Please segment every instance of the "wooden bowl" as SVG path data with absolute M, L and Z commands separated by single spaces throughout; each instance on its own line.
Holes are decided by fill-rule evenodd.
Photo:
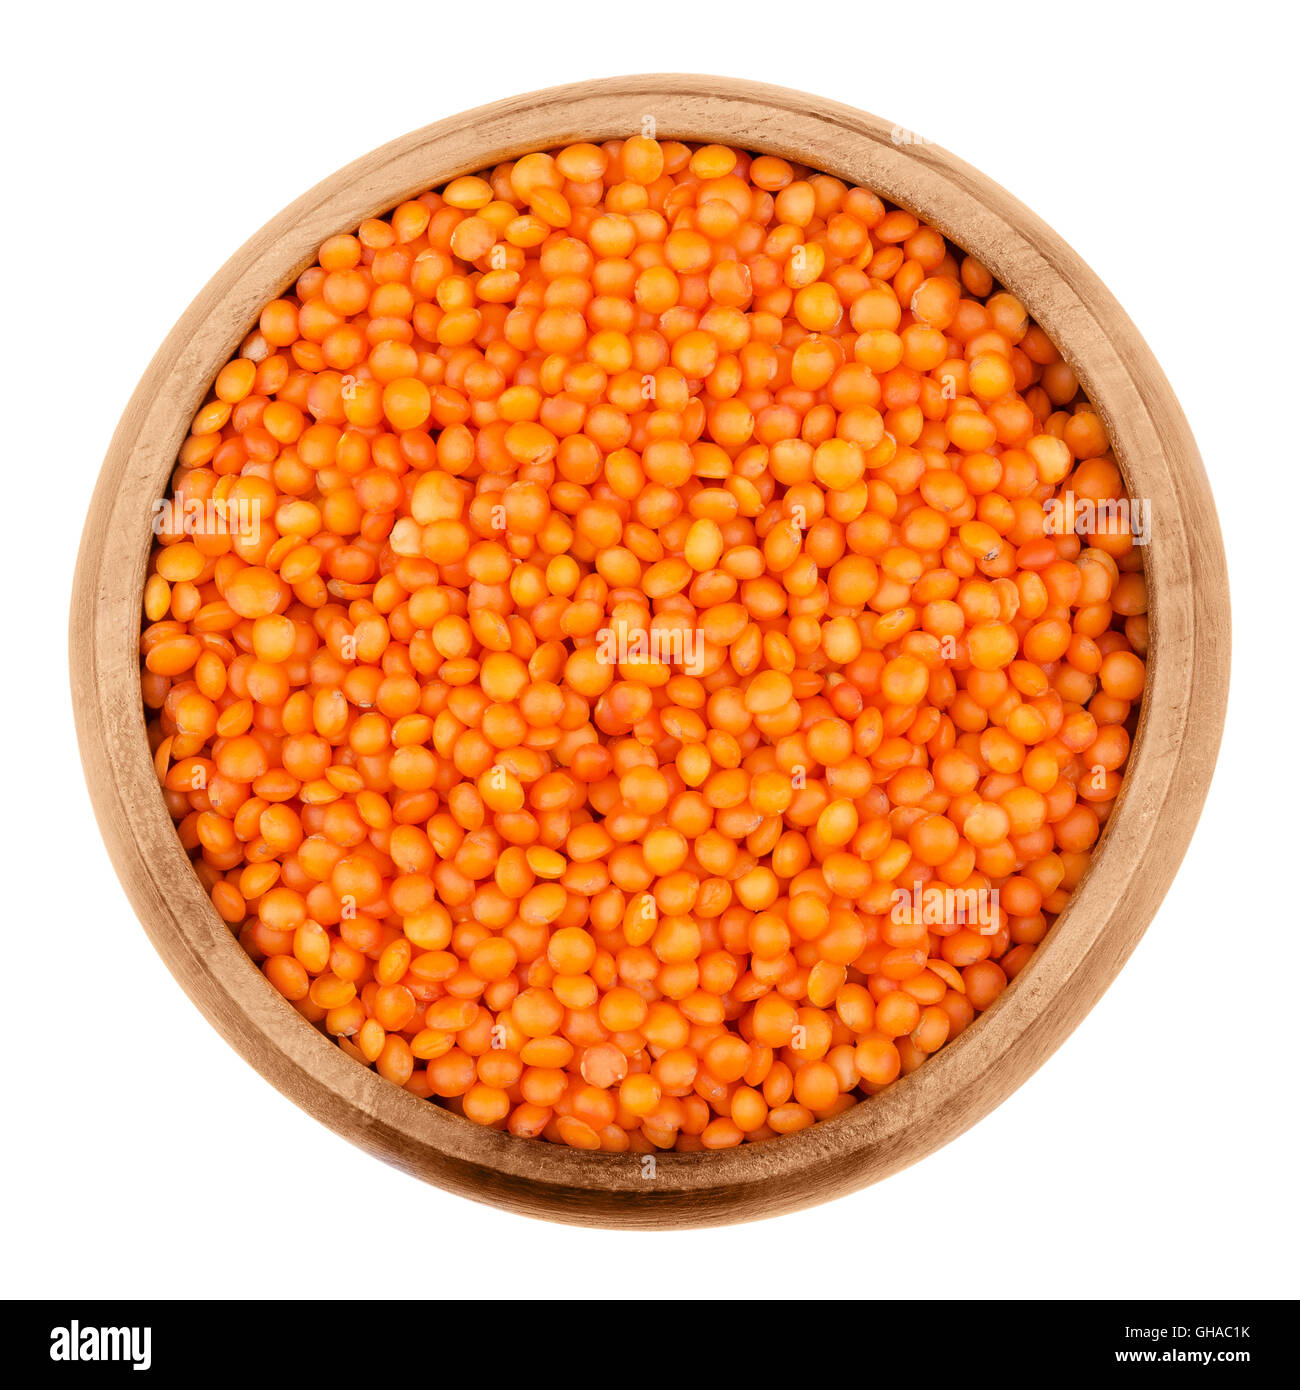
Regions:
M 114 436 L 94 494 L 79 554 L 70 631 L 72 683 L 82 758 L 94 807 L 117 872 L 157 951 L 200 1009 L 242 1056 L 296 1103 L 349 1139 L 401 1169 L 468 1197 L 534 1216 L 630 1229 L 696 1226 L 753 1219 L 824 1201 L 891 1174 L 954 1138 L 1005 1099 L 1071 1032 L 1113 979 L 1149 923 L 1177 868 L 1202 807 L 1220 740 L 1228 685 L 1229 605 L 1222 543 L 1206 476 L 1177 401 L 1141 336 L 1095 275 L 1051 230 L 1010 195 L 955 157 L 871 115 L 789 90 L 721 78 L 654 74 L 566 86 L 502 101 L 428 126 L 367 155 L 300 197 L 235 254 L 190 306 L 151 362 Z M 1139 730 L 1121 796 L 1091 869 L 1032 961 L 993 1007 L 917 1071 L 842 1115 L 794 1135 L 720 1152 L 642 1156 L 580 1152 L 480 1127 L 379 1078 L 307 1023 L 268 983 L 212 908 L 180 846 L 151 765 L 142 712 L 138 646 L 153 501 L 162 496 L 193 413 L 261 310 L 313 262 L 322 240 L 431 187 L 531 150 L 638 134 L 651 116 L 661 138 L 716 141 L 787 157 L 872 189 L 927 221 L 985 264 L 1053 339 L 1105 421 L 1132 495 L 1149 500 L 1153 518 L 1146 558 L 1153 643 Z

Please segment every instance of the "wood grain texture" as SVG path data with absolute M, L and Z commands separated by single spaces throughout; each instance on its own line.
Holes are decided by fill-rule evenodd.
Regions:
M 936 145 L 895 142 L 888 123 L 850 108 L 775 87 L 703 76 L 650 75 L 579 84 L 513 98 L 428 126 L 367 155 L 306 193 L 246 243 L 201 292 L 150 363 L 111 443 L 93 498 L 79 554 L 70 629 L 70 665 L 80 747 L 93 804 L 117 872 L 153 944 L 196 1004 L 243 1057 L 297 1104 L 354 1142 L 400 1168 L 465 1196 L 534 1216 L 609 1227 L 672 1228 L 754 1219 L 823 1201 L 885 1177 L 943 1145 L 993 1109 L 1058 1047 L 1114 978 L 1154 914 L 1185 852 L 1207 790 L 1221 737 L 1228 683 L 1229 605 L 1222 543 L 1207 479 L 1177 400 L 1137 330 L 1091 271 L 1045 224 L 1002 189 Z M 659 1155 L 651 1178 L 638 1157 L 578 1152 L 482 1128 L 393 1086 L 349 1058 L 283 1001 L 240 948 L 198 884 L 159 794 L 144 733 L 137 647 L 153 500 L 164 495 L 177 450 L 209 385 L 261 310 L 311 263 L 322 240 L 439 183 L 534 149 L 637 134 L 649 115 L 660 138 L 713 140 L 792 158 L 871 188 L 932 224 L 986 264 L 1056 342 L 1106 422 L 1131 493 L 1152 503 L 1152 533 L 1146 556 L 1153 628 L 1147 694 L 1124 789 L 1091 870 L 1041 948 L 995 1006 L 914 1074 L 829 1122 L 795 1135 L 717 1153 Z

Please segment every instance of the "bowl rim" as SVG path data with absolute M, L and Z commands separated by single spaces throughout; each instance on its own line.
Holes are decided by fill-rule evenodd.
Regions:
M 701 75 L 649 74 L 570 84 L 500 100 L 416 130 L 359 158 L 296 199 L 234 253 L 189 306 L 149 364 L 113 437 L 90 504 L 78 559 L 69 630 L 70 669 L 79 744 L 91 800 L 117 873 L 156 950 L 206 1017 L 244 1058 L 293 1101 L 340 1134 L 401 1169 L 463 1195 L 524 1214 L 588 1225 L 672 1229 L 753 1219 L 828 1200 L 895 1172 L 951 1140 L 998 1105 L 1059 1046 L 1110 984 L 1151 920 L 1185 852 L 1205 797 L 1222 733 L 1228 682 L 1229 604 L 1222 542 L 1208 480 L 1176 397 L 1135 327 L 1092 271 L 1049 227 L 998 185 L 923 137 L 845 105 L 767 84 Z M 431 187 L 532 150 L 640 134 L 650 118 L 658 138 L 715 141 L 789 158 L 867 187 L 921 217 L 984 263 L 1056 343 L 1105 421 L 1131 494 L 1149 500 L 1155 513 L 1146 558 L 1152 632 L 1147 689 L 1123 790 L 1091 867 L 1040 949 L 996 1004 L 916 1072 L 833 1119 L 762 1144 L 697 1154 L 619 1155 L 579 1152 L 483 1128 L 394 1086 L 358 1063 L 288 1006 L 246 955 L 198 883 L 162 800 L 145 736 L 137 642 L 153 500 L 162 497 L 191 417 L 260 310 L 314 261 L 320 242 Z

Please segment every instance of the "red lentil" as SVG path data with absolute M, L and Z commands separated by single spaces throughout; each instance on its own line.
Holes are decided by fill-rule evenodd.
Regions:
M 1130 531 L 1083 536 L 1044 524 L 1053 498 L 1115 503 L 1125 494 L 1103 425 L 1047 337 L 978 262 L 870 192 L 768 155 L 638 137 L 529 155 L 416 198 L 322 245 L 317 263 L 264 311 L 195 418 L 172 481 L 176 501 L 224 504 L 253 525 L 161 534 L 145 588 L 141 680 L 163 797 L 216 909 L 285 1000 L 381 1076 L 479 1123 L 592 1151 L 711 1150 L 795 1132 L 889 1085 L 966 1028 L 1028 963 L 1080 878 L 1119 794 L 1145 678 L 1147 591 Z M 693 638 L 665 655 L 647 639 Z

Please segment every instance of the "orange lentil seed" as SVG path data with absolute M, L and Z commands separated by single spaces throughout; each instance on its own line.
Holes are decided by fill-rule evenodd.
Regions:
M 317 263 L 270 305 L 197 412 L 174 477 L 177 529 L 160 534 L 146 582 L 140 654 L 151 745 L 167 805 L 213 904 L 280 994 L 381 1076 L 485 1126 L 588 1150 L 719 1149 L 802 1129 L 887 1086 L 967 1028 L 1026 964 L 1085 870 L 1121 788 L 1146 677 L 1147 598 L 1139 548 L 1120 525 L 1083 535 L 1078 501 L 1110 515 L 1125 491 L 1102 424 L 1048 339 L 978 263 L 873 194 L 771 157 L 635 137 L 532 154 L 459 179 L 322 244 Z

